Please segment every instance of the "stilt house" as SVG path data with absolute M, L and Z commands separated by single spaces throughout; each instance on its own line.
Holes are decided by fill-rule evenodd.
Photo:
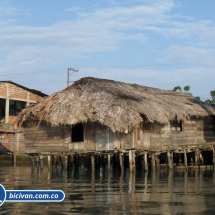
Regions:
M 174 151 L 195 150 L 196 147 L 204 149 L 212 149 L 215 142 L 215 106 L 203 102 L 187 94 L 143 86 L 135 84 L 131 84 L 110 80 L 87 77 L 77 81 L 72 85 L 61 91 L 53 94 L 38 104 L 28 107 L 21 112 L 16 121 L 16 127 L 22 129 L 24 133 L 25 152 L 30 153 L 62 152 L 67 153 L 83 153 L 96 152 L 119 151 L 125 152 L 134 148 L 136 152 L 149 151 L 155 152 L 170 151 Z

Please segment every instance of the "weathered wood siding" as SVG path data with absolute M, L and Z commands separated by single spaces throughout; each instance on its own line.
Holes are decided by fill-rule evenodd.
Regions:
M 69 127 L 51 127 L 42 122 L 40 124 L 38 128 L 37 127 L 39 122 L 37 121 L 26 122 L 24 126 L 25 146 L 25 151 L 30 153 L 37 152 L 75 152 L 79 153 L 114 150 L 126 150 L 130 149 L 145 150 L 157 151 L 174 150 L 184 146 L 193 146 L 203 144 L 215 144 L 215 127 L 213 118 L 197 119 L 188 120 L 182 123 L 173 122 L 167 125 L 163 125 L 154 123 L 141 123 L 134 128 L 130 133 L 126 134 L 118 132 L 113 132 L 106 126 L 96 123 L 89 123 L 83 124 L 83 142 L 71 142 L 72 129 Z
M 24 127 L 24 135 L 25 149 L 26 153 L 47 152 L 62 152 L 69 151 L 69 143 L 71 140 L 71 131 L 70 127 L 52 127 L 42 122 L 41 122 L 39 126 L 38 127 L 39 121 L 28 121 L 30 122 L 25 122 Z

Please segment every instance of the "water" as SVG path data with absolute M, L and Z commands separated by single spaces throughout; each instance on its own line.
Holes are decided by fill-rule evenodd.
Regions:
M 15 190 L 56 189 L 64 190 L 66 196 L 64 202 L 54 203 L 13 203 L 5 202 L 0 208 L 0 214 L 48 214 L 52 215 L 63 214 L 153 214 L 209 214 L 215 214 L 215 173 L 211 170 L 203 170 L 199 171 L 194 169 L 187 172 L 184 170 L 179 170 L 169 171 L 164 169 L 157 173 L 150 172 L 146 174 L 140 171 L 135 174 L 129 174 L 128 170 L 122 174 L 118 171 L 111 171 L 110 173 L 101 169 L 94 174 L 87 170 L 71 171 L 56 169 L 47 170 L 46 166 L 43 170 L 27 166 L 20 166 L 16 167 L 0 167 L 0 183 L 8 190 L 17 189 Z

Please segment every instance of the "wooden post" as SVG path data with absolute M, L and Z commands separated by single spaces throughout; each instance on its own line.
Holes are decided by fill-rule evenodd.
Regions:
M 173 169 L 172 156 L 172 152 L 168 151 L 167 153 L 168 165 L 169 169 L 172 170 Z
M 109 172 L 111 168 L 111 155 L 109 153 L 107 156 L 107 166 Z
M 158 170 L 160 170 L 160 159 L 159 155 L 161 154 L 155 154 L 155 158 L 156 168 Z
M 91 156 L 91 171 L 95 171 L 95 155 L 93 153 Z
M 51 164 L 51 155 L 49 155 L 47 157 L 48 167 L 50 170 Z
M 119 154 L 120 168 L 123 173 L 124 170 L 124 154 L 120 152 Z
M 143 156 L 144 160 L 144 169 L 147 173 L 148 169 L 148 160 L 147 151 L 144 152 L 144 158 Z
M 187 156 L 185 148 L 183 151 L 184 151 L 184 165 L 185 167 L 187 172 Z
M 215 169 L 215 151 L 213 146 L 212 145 L 213 157 L 213 169 Z
M 68 156 L 66 155 L 64 155 L 64 169 L 68 169 Z
M 34 156 L 31 156 L 32 165 L 35 165 L 35 161 Z
M 129 150 L 129 164 L 130 172 L 136 171 L 135 170 L 135 166 L 136 168 L 135 163 L 135 150 Z
M 14 151 L 13 156 L 13 165 L 16 166 L 16 153 Z
M 39 157 L 40 164 L 40 168 L 43 169 L 43 156 L 41 154 Z
M 59 154 L 59 162 L 60 160 L 61 169 L 64 169 L 63 160 L 62 162 L 62 158 Z
M 200 168 L 199 155 L 199 149 L 197 147 L 195 150 L 195 159 L 196 165 L 198 165 L 199 170 Z
M 201 165 L 204 165 L 204 159 L 202 155 L 201 151 L 199 151 L 199 158 L 201 162 Z
M 155 157 L 154 152 L 151 156 L 152 170 L 155 170 L 156 167 L 155 162 Z

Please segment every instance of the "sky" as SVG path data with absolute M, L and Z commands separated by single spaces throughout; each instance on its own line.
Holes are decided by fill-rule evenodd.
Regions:
M 215 77 L 215 0 L 204 1 L 200 0 L 83 0 L 76 1 L 66 0 L 36 0 L 0 0 L 0 80 L 10 80 L 29 88 L 39 90 L 47 94 L 51 94 L 67 87 L 67 68 L 73 68 L 79 72 L 70 71 L 70 84 L 81 78 L 90 76 L 100 78 L 110 79 L 119 81 L 170 90 L 177 86 L 183 87 L 189 85 L 194 96 L 199 96 L 203 101 L 210 98 L 210 91 L 215 89 L 214 81 Z

